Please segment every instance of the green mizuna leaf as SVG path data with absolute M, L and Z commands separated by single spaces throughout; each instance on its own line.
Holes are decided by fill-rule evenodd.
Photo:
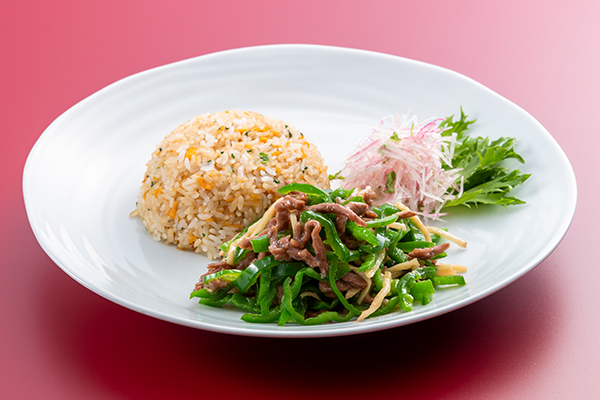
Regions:
M 444 165 L 445 168 L 456 168 L 460 169 L 458 174 L 457 185 L 463 184 L 463 193 L 460 197 L 446 203 L 443 207 L 448 207 L 460 205 L 471 206 L 481 204 L 492 204 L 505 206 L 525 203 L 524 201 L 507 195 L 513 188 L 524 183 L 531 176 L 516 170 L 509 171 L 503 164 L 505 160 L 513 159 L 524 164 L 524 160 L 514 149 L 516 142 L 515 138 L 503 137 L 494 140 L 480 137 L 469 137 L 467 131 L 469 127 L 476 120 L 468 120 L 461 107 L 461 115 L 459 121 L 453 121 L 453 116 L 449 117 L 440 124 L 441 128 L 446 130 L 441 135 L 448 136 L 456 134 L 457 142 L 452 161 L 452 165 Z M 457 194 L 456 189 L 451 189 L 450 193 Z

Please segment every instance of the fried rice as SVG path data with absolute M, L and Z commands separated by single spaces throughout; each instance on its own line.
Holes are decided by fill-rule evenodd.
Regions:
M 220 250 L 220 245 L 234 236 L 244 227 L 257 220 L 279 196 L 277 192 L 279 187 L 294 182 L 303 182 L 323 188 L 329 188 L 327 169 L 316 146 L 307 141 L 303 134 L 288 123 L 252 112 L 236 110 L 230 110 L 195 117 L 176 128 L 157 145 L 148 164 L 135 211 L 130 216 L 140 216 L 146 229 L 155 240 L 204 254 L 211 258 L 218 257 Z

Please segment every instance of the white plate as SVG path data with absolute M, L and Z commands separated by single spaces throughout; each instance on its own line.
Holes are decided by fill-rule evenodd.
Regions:
M 552 137 L 536 120 L 519 107 L 469 78 L 436 66 L 384 54 L 349 49 L 307 45 L 276 45 L 232 50 L 183 61 L 139 73 L 108 86 L 68 110 L 48 127 L 31 151 L 24 172 L 24 197 L 30 223 L 41 246 L 66 273 L 98 295 L 141 313 L 183 325 L 232 334 L 280 337 L 311 337 L 355 334 L 395 327 L 434 317 L 477 301 L 516 280 L 546 258 L 563 238 L 573 217 L 576 203 L 576 182 L 568 159 Z M 291 122 L 319 147 L 332 172 L 338 170 L 345 156 L 382 116 L 410 111 L 422 118 L 457 114 L 461 105 L 469 116 L 478 119 L 470 134 L 494 137 L 514 136 L 527 163 L 521 168 L 532 175 L 527 184 L 514 192 L 528 204 L 511 208 L 491 207 L 457 211 L 447 218 L 446 227 L 469 242 L 468 250 L 451 249 L 448 260 L 470 266 L 465 287 L 439 291 L 428 306 L 418 306 L 410 313 L 399 312 L 357 323 L 352 322 L 310 327 L 243 323 L 239 311 L 201 306 L 187 297 L 209 261 L 204 257 L 153 241 L 138 220 L 127 216 L 133 210 L 146 163 L 156 144 L 177 125 L 198 114 L 238 108 L 255 111 Z

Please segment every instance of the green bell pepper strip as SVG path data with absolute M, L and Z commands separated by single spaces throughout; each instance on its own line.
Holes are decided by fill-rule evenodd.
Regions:
M 357 224 L 352 221 L 348 221 L 346 225 L 346 229 L 349 230 L 352 235 L 358 240 L 362 240 L 367 242 L 373 246 L 377 246 L 379 243 L 379 241 L 374 233 L 369 229 L 362 227 L 358 226 Z
M 264 310 L 268 311 L 273 303 L 277 295 L 278 290 L 277 289 L 278 285 L 280 284 L 282 280 L 272 280 L 270 289 L 266 296 L 263 298 L 259 304 L 259 306 L 261 310 L 261 315 L 264 311 Z
M 241 294 L 237 292 L 233 292 L 231 297 L 229 303 L 236 307 L 246 311 L 255 313 L 260 311 L 257 306 L 255 299 L 250 297 L 246 297 Z
M 190 294 L 190 299 L 194 297 L 216 299 L 224 297 L 230 291 L 233 285 L 234 284 L 231 284 L 226 287 L 214 292 L 204 288 L 194 291 Z
M 221 245 L 221 250 L 225 253 L 227 253 L 232 242 L 242 237 L 256 221 L 251 224 L 247 226 L 233 238 L 230 240 L 226 242 Z
M 267 314 L 269 310 L 270 303 L 264 302 L 265 298 L 268 294 L 271 288 L 271 275 L 272 269 L 263 269 L 260 275 L 260 281 L 259 286 L 258 293 L 256 297 L 256 301 L 259 306 L 261 311 L 261 315 Z
M 396 247 L 391 247 L 391 245 L 388 251 L 388 257 L 394 261 L 396 263 L 401 263 L 409 261 L 408 256 L 402 251 Z
M 349 250 L 349 257 L 347 261 L 348 262 L 359 260 L 362 256 L 359 250 Z M 331 264 L 334 258 L 337 259 L 337 255 L 333 252 L 327 252 L 327 262 Z
M 199 304 L 205 305 L 213 307 L 221 307 L 228 303 L 231 297 L 231 294 L 227 294 L 226 296 L 218 298 L 202 298 L 199 300 Z
M 411 241 L 409 242 L 398 242 L 396 248 L 397 248 L 402 251 L 407 253 L 412 251 L 418 248 L 426 248 L 433 247 L 435 244 L 431 242 L 423 241 Z
M 308 301 L 303 298 L 297 298 L 291 302 L 294 310 L 300 315 L 304 316 L 306 315 L 306 311 L 308 307 Z
M 466 282 L 463 275 L 436 276 L 437 276 L 433 277 L 433 282 L 434 286 L 451 285 L 457 285 L 462 286 L 466 284 Z
M 336 280 L 340 279 L 347 273 L 351 271 L 349 264 L 347 262 L 345 263 L 338 263 L 338 266 L 335 277 Z
M 237 279 L 234 283 L 238 289 L 242 293 L 246 293 L 256 282 L 262 270 L 273 267 L 280 263 L 279 261 L 275 260 L 275 257 L 271 255 L 255 261 L 247 267 Z
M 310 220 L 315 220 L 320 223 L 322 228 L 325 232 L 328 243 L 340 261 L 347 262 L 349 258 L 350 252 L 338 236 L 335 226 L 329 219 L 320 214 L 307 209 L 301 214 L 300 220 L 303 224 Z
M 329 283 L 333 291 L 336 295 L 339 300 L 345 308 L 349 310 L 349 312 L 355 315 L 360 315 L 362 311 L 350 304 L 343 294 L 340 291 L 337 287 L 336 282 L 337 269 L 339 264 L 337 260 L 333 260 L 330 266 L 329 271 Z
M 337 298 L 335 299 L 330 303 L 328 303 L 322 300 L 317 300 L 311 297 L 307 297 L 306 299 L 310 301 L 313 301 L 313 305 L 312 303 L 311 308 L 313 310 L 329 310 L 334 309 L 335 305 L 339 304 L 339 300 Z
M 398 279 L 397 288 L 397 292 L 400 298 L 399 304 L 402 309 L 406 311 L 411 311 L 412 309 L 414 297 L 409 293 L 416 281 L 424 279 L 432 279 L 436 276 L 437 268 L 433 267 L 422 267 L 407 273 Z
M 283 326 L 288 322 L 293 319 L 290 315 L 285 308 L 283 304 L 282 303 L 280 307 L 281 311 L 278 320 L 278 326 Z
M 380 252 L 385 250 L 386 246 L 387 248 L 389 244 L 389 242 L 388 238 L 384 235 L 377 233 L 376 236 L 377 241 L 378 239 L 378 244 L 374 246 L 364 245 L 360 245 L 359 247 L 359 251 L 363 253 L 380 253 Z
M 269 311 L 266 315 L 251 313 L 242 314 L 241 319 L 244 321 L 250 323 L 271 323 L 276 321 L 280 318 L 281 312 L 281 307 L 277 307 Z
M 320 273 L 316 272 L 313 268 L 307 267 L 298 271 L 294 277 L 294 280 L 291 286 L 292 292 L 292 296 L 293 294 L 292 300 L 296 298 L 299 294 L 302 287 L 304 275 L 306 275 L 314 279 L 319 280 L 323 280 L 320 275 Z
M 250 242 L 252 246 L 253 251 L 256 253 L 267 252 L 269 251 L 270 239 L 268 235 L 264 235 L 250 240 Z
M 325 191 L 312 185 L 303 183 L 293 183 L 282 187 L 277 191 L 283 195 L 289 194 L 291 192 L 296 191 L 315 196 L 319 198 L 320 202 L 330 203 L 332 200 L 329 194 Z
M 366 228 L 376 228 L 380 227 L 387 226 L 397 221 L 398 217 L 397 215 L 391 215 L 389 216 L 383 217 L 381 218 L 366 222 Z
M 388 216 L 401 211 L 401 210 L 394 206 L 390 204 L 386 203 L 383 203 L 379 208 L 383 216 Z
M 252 298 L 246 297 L 238 292 L 233 292 L 235 293 L 230 293 L 223 297 L 218 299 L 212 298 L 201 298 L 198 303 L 201 304 L 213 307 L 221 307 L 229 303 L 236 307 L 246 311 L 255 313 L 259 312 L 259 311 L 256 305 L 256 301 Z
M 283 291 L 284 295 L 282 299 L 282 305 L 290 317 L 298 323 L 304 325 L 316 325 L 331 321 L 340 322 L 346 322 L 351 319 L 354 315 L 350 312 L 345 316 L 341 316 L 339 313 L 332 311 L 323 312 L 316 317 L 305 319 L 303 315 L 298 312 L 294 307 L 292 301 L 292 289 L 290 285 L 291 279 L 289 276 L 284 282 L 283 287 Z
M 300 262 L 294 263 L 284 262 L 273 268 L 273 276 L 279 277 L 294 276 L 300 270 L 307 267 L 306 264 Z
M 378 245 L 374 246 L 370 246 L 364 245 L 359 246 L 359 251 L 366 253 L 380 253 L 386 249 L 390 250 L 393 249 L 395 253 L 399 253 L 397 249 L 393 246 L 398 242 L 401 233 L 392 229 L 385 229 L 385 227 L 381 227 L 377 229 L 376 237 L 378 241 Z M 396 258 L 400 259 L 403 257 L 396 254 Z
M 238 264 L 244 257 L 248 254 L 249 250 L 243 249 L 239 248 L 241 247 L 236 247 L 235 252 L 235 254 L 233 264 L 234 265 Z
M 398 304 L 399 302 L 399 296 L 394 296 L 388 300 L 387 304 L 384 305 L 368 316 L 368 318 L 372 318 L 390 313 Z
M 342 205 L 346 205 L 350 203 L 351 202 L 356 202 L 363 203 L 365 202 L 363 197 L 359 196 L 354 196 L 345 200 L 342 204 Z
M 377 272 L 373 275 L 372 280 L 374 285 L 378 292 L 379 291 L 383 288 L 383 278 L 381 272 L 381 268 L 379 268 Z
M 402 231 L 396 231 L 390 228 L 387 232 L 388 237 L 390 242 L 388 246 L 388 257 L 396 263 L 400 263 L 408 261 L 408 257 L 402 250 L 397 247 L 397 245 L 406 232 Z
M 330 192 L 329 194 L 331 199 L 335 201 L 336 198 L 347 199 L 350 194 L 351 194 L 353 190 L 352 189 L 348 190 L 342 188 L 338 188 Z
M 243 270 L 233 269 L 225 269 L 211 274 L 205 275 L 202 279 L 202 284 L 206 284 L 215 279 L 220 279 L 226 282 L 230 283 L 236 280 L 241 274 Z
M 417 281 L 410 290 L 410 293 L 414 300 L 420 302 L 424 305 L 428 304 L 431 300 L 432 296 L 435 292 L 434 286 L 431 280 L 423 280 L 421 281 Z
M 378 253 L 371 253 L 366 257 L 364 262 L 361 265 L 358 270 L 359 272 L 363 272 L 369 270 L 373 268 L 377 265 L 378 268 L 382 263 L 385 257 L 381 257 L 385 255 L 385 248 Z

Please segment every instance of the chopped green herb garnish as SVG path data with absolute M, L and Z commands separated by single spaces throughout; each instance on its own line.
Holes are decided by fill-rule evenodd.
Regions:
M 340 175 L 341 171 L 341 170 L 332 175 L 328 175 L 328 179 L 331 180 L 339 179 L 341 180 L 345 179 L 344 177 Z
M 396 172 L 394 171 L 389 172 L 391 173 L 386 174 L 386 187 L 384 191 L 388 193 L 395 193 L 395 187 L 394 187 L 396 180 Z
M 269 161 L 269 157 L 268 154 L 261 152 L 259 154 L 260 159 L 261 157 L 262 163 L 267 163 Z

